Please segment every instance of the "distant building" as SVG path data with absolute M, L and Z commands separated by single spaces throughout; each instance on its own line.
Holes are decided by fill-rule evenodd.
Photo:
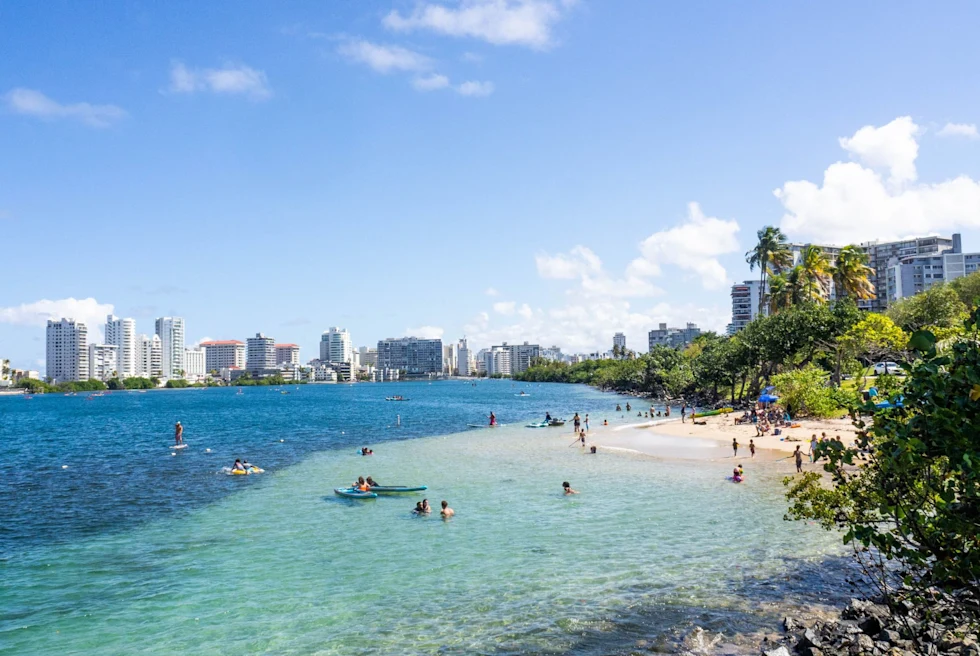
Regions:
M 275 347 L 276 361 L 276 365 L 291 364 L 299 365 L 300 361 L 300 347 L 295 344 L 276 344 Z
M 275 374 L 276 363 L 275 340 L 260 333 L 256 333 L 255 338 L 247 338 L 246 355 L 246 371 L 253 376 L 263 376 Z
M 36 380 L 40 380 L 40 372 L 35 370 L 10 369 L 10 375 L 13 386 L 25 379 Z
M 458 343 L 443 344 L 443 373 L 451 376 L 456 374 L 458 370 Z
M 459 376 L 470 376 L 476 373 L 473 361 L 473 356 L 468 346 L 466 338 L 458 340 L 457 349 L 457 370 Z
M 359 366 L 377 366 L 377 349 L 363 346 L 358 349 L 359 357 Z
M 563 355 L 560 347 L 555 345 L 550 347 L 540 349 L 540 357 L 544 359 L 557 362 L 561 362 L 565 360 L 565 356 Z
M 155 333 L 160 337 L 162 352 L 162 364 L 163 376 L 169 379 L 175 379 L 182 378 L 184 367 L 185 334 L 183 317 L 162 317 L 155 320 Z
M 500 349 L 508 351 L 509 355 L 509 361 L 507 374 L 522 373 L 528 369 L 532 361 L 540 356 L 540 346 L 536 344 L 529 344 L 528 342 L 518 345 L 511 345 L 505 342 L 498 346 L 493 346 L 492 350 Z M 502 372 L 489 372 L 492 373 L 504 373 Z
M 199 382 L 203 380 L 209 370 L 206 366 L 207 357 L 205 348 L 198 348 L 196 349 L 185 349 L 184 358 L 184 378 L 189 381 L 194 382 Z
M 648 335 L 648 341 L 649 349 L 652 350 L 656 346 L 667 346 L 673 348 L 682 348 L 692 342 L 702 333 L 696 324 L 688 322 L 685 328 L 668 328 L 667 323 L 660 323 L 658 329 L 651 330 Z
M 105 382 L 117 376 L 119 348 L 113 344 L 89 344 L 89 380 L 97 380 Z
M 331 327 L 321 335 L 320 350 L 320 359 L 322 362 L 339 363 L 347 363 L 352 361 L 353 357 L 353 348 L 349 332 L 345 329 L 337 327 Z
M 893 258 L 887 269 L 884 290 L 888 305 L 927 290 L 939 283 L 949 281 L 976 272 L 980 263 L 980 253 L 962 253 L 961 234 L 953 234 L 951 242 L 952 248 L 933 254 L 908 256 L 901 258 Z
M 136 325 L 134 320 L 130 318 L 120 318 L 108 314 L 105 327 L 105 343 L 117 346 L 117 376 L 121 379 L 137 376 L 138 351 L 136 337 Z
M 616 332 L 613 337 L 613 346 L 615 350 L 617 346 L 618 348 L 617 350 L 626 350 L 626 338 L 625 334 L 621 332 Z
M 163 369 L 162 344 L 159 336 L 155 334 L 152 337 L 142 334 L 137 337 L 138 359 L 137 364 L 138 376 L 146 378 L 159 378 L 163 377 Z
M 393 369 L 403 371 L 409 376 L 417 376 L 441 373 L 443 368 L 443 352 L 441 339 L 421 339 L 412 337 L 390 338 L 378 342 L 378 369 Z
M 63 318 L 59 321 L 48 320 L 46 332 L 46 376 L 54 383 L 84 381 L 89 379 L 89 355 L 86 324 L 68 318 Z
M 747 280 L 742 283 L 736 283 L 731 287 L 732 310 L 732 321 L 728 329 L 729 335 L 741 330 L 759 316 L 760 296 L 763 287 L 760 280 Z M 767 309 L 763 307 L 763 314 L 767 313 Z
M 484 364 L 483 368 L 489 376 L 500 375 L 508 376 L 513 373 L 511 355 L 511 350 L 506 345 L 494 346 L 484 351 Z
M 869 257 L 869 265 L 874 271 L 870 278 L 876 289 L 876 298 L 859 302 L 859 307 L 880 313 L 886 309 L 894 292 L 894 300 L 915 294 L 910 290 L 906 289 L 889 291 L 889 278 L 895 276 L 892 267 L 906 260 L 924 256 L 941 256 L 945 252 L 954 250 L 954 238 L 930 236 L 883 243 L 867 242 L 860 245 Z M 924 275 L 927 270 L 923 268 L 920 272 Z M 914 272 L 911 282 L 914 289 Z M 919 281 L 925 283 L 924 277 Z M 899 291 L 904 295 L 897 295 Z M 934 273 L 930 268 L 929 273 Z
M 244 369 L 246 365 L 246 343 L 236 340 L 215 340 L 203 342 L 199 345 L 205 350 L 205 367 L 207 372 L 218 371 L 235 368 Z

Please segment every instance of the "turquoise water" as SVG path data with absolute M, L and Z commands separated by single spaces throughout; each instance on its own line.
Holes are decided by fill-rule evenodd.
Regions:
M 96 398 L 0 399 L 0 418 L 12 447 L 4 454 L 0 607 L 0 654 L 214 654 L 625 653 L 640 640 L 656 641 L 694 623 L 731 634 L 772 625 L 788 595 L 833 600 L 835 571 L 821 563 L 824 555 L 837 553 L 836 539 L 813 528 L 784 522 L 779 472 L 762 470 L 740 487 L 724 481 L 731 463 L 700 460 L 672 461 L 618 454 L 584 455 L 564 429 L 524 429 L 521 424 L 548 411 L 569 417 L 576 409 L 601 418 L 618 400 L 583 387 L 534 385 L 529 399 L 516 397 L 510 382 L 306 387 L 285 396 L 269 390 L 206 390 Z M 384 484 L 428 484 L 432 506 L 446 498 L 458 514 L 450 522 L 409 512 L 422 495 L 364 501 L 342 500 L 331 492 L 359 475 L 371 475 Z M 241 454 L 268 470 L 263 476 L 231 477 L 216 472 Z M 171 457 L 169 427 L 176 415 L 185 423 L 190 449 Z M 491 410 L 508 426 L 462 431 Z M 390 393 L 412 397 L 406 404 L 377 401 Z M 563 497 L 561 480 L 569 480 L 582 494 Z M 366 459 L 353 451 L 366 443 L 377 453 Z

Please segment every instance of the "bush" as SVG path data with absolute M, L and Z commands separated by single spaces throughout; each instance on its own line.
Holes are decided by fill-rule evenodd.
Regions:
M 841 391 L 827 385 L 828 375 L 823 370 L 811 364 L 805 367 L 773 376 L 771 380 L 780 398 L 781 403 L 793 417 L 812 417 L 825 418 L 839 415 L 844 407 L 840 402 Z

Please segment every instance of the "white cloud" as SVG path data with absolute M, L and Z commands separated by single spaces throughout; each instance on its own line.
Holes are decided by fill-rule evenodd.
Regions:
M 562 8 L 573 4 L 567 1 L 560 3 L 548 0 L 462 0 L 455 6 L 451 7 L 440 4 L 424 2 L 419 4 L 411 14 L 404 16 L 394 9 L 383 20 L 384 26 L 395 31 L 427 30 L 451 36 L 476 38 L 498 45 L 520 45 L 542 50 L 552 44 L 552 27 L 563 15 Z
M 460 95 L 472 97 L 486 97 L 493 93 L 495 88 L 493 83 L 488 81 L 466 81 L 459 85 L 456 89 Z
M 103 304 L 92 298 L 81 299 L 68 298 L 56 300 L 45 299 L 10 307 L 0 307 L 0 323 L 28 326 L 43 327 L 48 320 L 59 320 L 63 318 L 70 318 L 86 324 L 89 335 L 89 343 L 96 343 L 102 339 L 103 328 L 106 317 L 114 312 L 114 306 L 110 304 Z
M 412 85 L 416 90 L 423 91 L 430 91 L 442 89 L 448 87 L 450 83 L 448 77 L 438 74 L 433 74 L 428 76 L 413 78 Z
M 444 329 L 440 327 L 425 325 L 419 327 L 406 329 L 406 334 L 415 337 L 422 339 L 441 339 L 444 334 Z
M 126 111 L 116 105 L 95 105 L 83 102 L 79 103 L 60 104 L 39 91 L 23 88 L 14 88 L 2 97 L 7 109 L 15 113 L 49 120 L 64 119 L 74 119 L 92 127 L 104 128 L 126 117 Z
M 527 303 L 521 305 L 521 307 L 516 311 L 519 315 L 526 319 L 530 319 L 533 315 L 533 311 Z
M 601 260 L 588 248 L 580 245 L 573 248 L 569 255 L 561 254 L 556 255 L 538 254 L 535 259 L 538 272 L 541 277 L 548 279 L 572 279 L 577 278 L 584 273 L 598 273 L 601 269 Z
M 887 169 L 890 175 L 890 181 L 894 186 L 914 181 L 917 176 L 914 162 L 918 154 L 918 144 L 916 137 L 922 132 L 909 116 L 900 117 L 881 127 L 867 126 L 862 127 L 851 137 L 843 137 L 838 140 L 842 148 L 859 158 L 861 162 L 874 169 Z
M 966 175 L 936 183 L 915 183 L 918 174 L 915 167 L 918 128 L 906 117 L 897 119 L 882 128 L 864 127 L 851 138 L 841 140 L 841 145 L 852 152 L 860 152 L 864 166 L 857 162 L 837 162 L 826 168 L 821 185 L 805 180 L 787 182 L 773 192 L 786 209 L 780 225 L 791 239 L 811 239 L 818 242 L 839 244 L 854 243 L 876 239 L 886 240 L 980 226 L 980 184 Z M 887 183 L 876 169 L 884 169 L 890 175 Z
M 209 336 L 205 336 L 198 339 L 191 347 L 195 349 L 199 348 L 201 343 L 213 341 L 215 339 Z
M 638 277 L 659 275 L 665 263 L 694 273 L 698 276 L 703 287 L 710 290 L 725 288 L 729 283 L 729 276 L 716 257 L 739 250 L 736 234 L 740 228 L 736 221 L 705 216 L 697 202 L 688 204 L 688 215 L 684 224 L 652 234 L 640 244 L 641 257 L 634 260 L 627 269 L 627 274 Z
M 507 316 L 515 314 L 516 304 L 514 301 L 502 301 L 493 304 L 493 309 L 496 313 Z
M 966 124 L 946 123 L 936 134 L 941 137 L 963 137 L 973 139 L 980 138 L 976 124 Z
M 364 40 L 351 40 L 342 44 L 337 48 L 339 53 L 350 60 L 359 63 L 365 64 L 377 72 L 385 74 L 395 71 L 408 72 L 422 72 L 431 68 L 431 60 L 427 57 L 411 50 L 398 46 L 377 44 Z
M 490 287 L 485 290 L 485 294 L 492 297 L 499 296 L 499 291 L 492 287 Z
M 244 95 L 254 100 L 263 100 L 271 97 L 272 93 L 265 72 L 243 65 L 228 64 L 223 68 L 190 69 L 179 61 L 174 61 L 171 66 L 169 91 L 173 93 L 193 93 L 199 91 L 205 91 L 219 94 Z

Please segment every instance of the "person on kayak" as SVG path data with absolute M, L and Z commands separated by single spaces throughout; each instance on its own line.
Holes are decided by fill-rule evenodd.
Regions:
M 242 468 L 247 471 L 251 468 L 254 467 L 246 460 L 248 459 L 243 459 L 242 463 Z
M 492 410 L 489 416 L 489 425 L 491 426 L 495 426 L 497 422 L 496 423 L 496 418 L 494 412 L 493 414 Z
M 448 502 L 444 499 L 441 503 L 441 509 L 440 514 L 443 519 L 448 519 L 454 516 L 454 510 L 448 506 Z
M 368 476 L 366 480 L 366 482 L 369 488 L 379 486 L 379 485 L 380 484 L 373 480 L 372 476 Z
M 569 482 L 565 481 L 562 485 L 565 496 L 566 495 L 578 494 L 579 492 L 571 488 Z
M 370 491 L 370 488 L 364 478 L 365 477 L 359 477 L 356 483 L 352 487 L 357 490 L 364 492 Z
M 245 471 L 245 469 L 240 459 L 236 459 L 232 468 L 232 471 Z
M 545 421 L 550 423 L 552 420 L 552 416 L 551 418 L 550 412 L 546 412 Z

